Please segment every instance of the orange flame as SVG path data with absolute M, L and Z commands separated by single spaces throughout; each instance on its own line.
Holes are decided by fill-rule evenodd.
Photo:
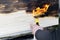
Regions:
M 32 14 L 33 12 L 33 16 L 36 16 L 45 14 L 45 11 L 46 13 L 50 5 L 49 4 L 45 4 L 43 7 L 43 8 L 38 7 L 34 10 L 33 10 Z M 35 10 L 36 10 L 36 11 L 35 12 Z

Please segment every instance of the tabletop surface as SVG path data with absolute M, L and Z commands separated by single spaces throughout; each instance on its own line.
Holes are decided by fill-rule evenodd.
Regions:
M 29 30 L 32 30 L 30 28 L 30 24 L 33 23 L 34 25 L 34 19 L 31 14 L 26 14 L 25 10 L 22 10 L 17 12 L 6 14 L 0 14 L 0 37 L 11 36 L 20 34 L 30 32 Z M 40 18 L 40 26 L 44 27 L 53 25 L 57 25 L 58 23 L 58 17 L 42 17 L 44 18 Z

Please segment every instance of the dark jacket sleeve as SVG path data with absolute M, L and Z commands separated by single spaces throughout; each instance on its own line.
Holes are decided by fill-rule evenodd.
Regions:
M 50 40 L 50 35 L 51 35 L 49 31 L 47 30 L 40 30 L 40 29 L 36 31 L 35 36 L 37 40 Z

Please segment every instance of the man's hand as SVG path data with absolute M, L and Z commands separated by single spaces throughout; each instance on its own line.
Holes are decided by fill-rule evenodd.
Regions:
M 38 29 L 44 30 L 43 29 L 43 27 L 41 27 L 35 24 L 33 25 L 34 24 L 29 25 L 31 26 L 32 33 L 35 34 Z

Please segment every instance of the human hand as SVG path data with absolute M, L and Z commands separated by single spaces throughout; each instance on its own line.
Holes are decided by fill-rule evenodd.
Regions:
M 41 27 L 35 24 L 31 24 L 30 27 L 31 25 L 32 34 L 35 34 L 38 29 L 43 30 L 43 27 Z

